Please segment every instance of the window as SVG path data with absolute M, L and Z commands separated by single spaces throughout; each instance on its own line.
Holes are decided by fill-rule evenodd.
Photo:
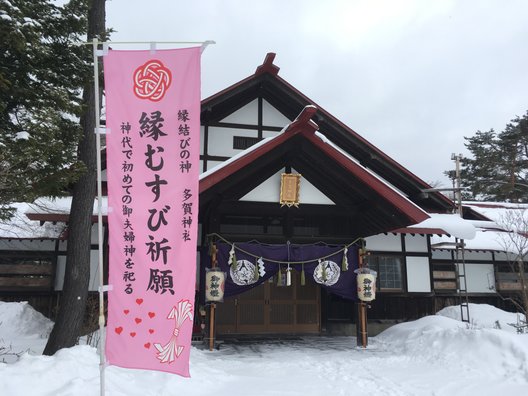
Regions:
M 252 146 L 260 141 L 259 138 L 255 137 L 235 136 L 233 136 L 233 148 L 235 149 L 244 150 Z
M 369 268 L 377 271 L 377 286 L 379 291 L 399 291 L 403 290 L 402 273 L 402 266 L 403 258 L 399 256 L 392 256 L 372 255 L 368 257 Z

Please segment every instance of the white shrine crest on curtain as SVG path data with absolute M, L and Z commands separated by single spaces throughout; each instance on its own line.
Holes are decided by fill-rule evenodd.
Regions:
M 341 272 L 339 265 L 332 261 L 328 260 L 322 261 L 321 259 L 318 265 L 315 269 L 313 276 L 314 280 L 318 283 L 327 286 L 331 286 L 338 282 Z
M 254 264 L 247 260 L 237 260 L 236 265 L 232 265 L 230 269 L 230 274 L 231 278 L 235 284 L 242 286 L 254 284 L 259 279 L 256 275 L 258 268 L 257 270 Z

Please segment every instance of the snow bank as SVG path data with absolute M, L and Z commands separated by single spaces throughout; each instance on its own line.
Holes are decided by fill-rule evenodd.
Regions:
M 26 302 L 17 302 L 9 303 L 0 301 L 0 337 L 11 337 L 30 336 L 44 338 L 48 336 L 53 326 L 53 322 L 37 311 L 30 305 Z
M 518 314 L 504 311 L 488 304 L 475 304 L 469 303 L 469 314 L 471 326 L 478 328 L 498 328 L 512 333 L 516 333 L 516 329 L 512 326 L 508 325 L 510 323 L 517 323 L 518 318 Z M 436 314 L 439 315 L 461 321 L 461 310 L 459 305 L 444 308 Z M 519 315 L 520 319 L 524 319 L 524 315 Z
M 219 396 L 289 396 L 354 395 L 358 394 L 404 396 L 464 396 L 468 395 L 493 396 L 508 394 L 523 395 L 528 387 L 528 336 L 492 328 L 496 320 L 508 322 L 512 316 L 493 307 L 471 304 L 470 309 L 472 323 L 468 325 L 450 317 L 457 317 L 460 307 L 445 308 L 439 314 L 396 325 L 376 337 L 370 337 L 368 349 L 356 348 L 356 337 L 304 337 L 294 340 L 259 343 L 226 343 L 218 350 L 211 351 L 192 347 L 190 361 L 191 379 L 163 372 L 124 369 L 114 366 L 105 368 L 106 396 L 153 396 L 182 394 L 188 396 L 200 396 L 212 394 Z M 61 350 L 53 357 L 24 354 L 18 361 L 11 364 L 0 363 L 0 379 L 2 395 L 63 396 L 90 396 L 99 394 L 99 358 L 96 349 L 88 346 L 78 346 Z M 3 320 L 0 336 L 8 335 L 17 342 L 44 335 L 51 328 L 51 322 L 39 315 L 25 303 L 0 303 L 0 316 Z M 41 346 L 46 340 L 40 338 Z
M 470 323 L 460 322 L 460 306 L 454 306 L 442 309 L 437 315 L 424 317 L 415 321 L 396 325 L 388 329 L 376 337 L 386 348 L 410 359 L 433 365 L 438 365 L 466 373 L 474 372 L 480 375 L 497 377 L 505 380 L 512 377 L 528 379 L 528 334 L 519 335 L 506 323 L 514 323 L 517 319 L 516 314 L 509 313 L 488 305 L 470 304 Z M 497 328 L 497 320 L 501 328 Z
M 7 354 L 0 357 L 0 361 L 11 363 L 18 360 L 17 354 L 25 352 L 31 354 L 41 354 L 45 346 L 48 337 L 53 327 L 53 322 L 38 312 L 26 302 L 14 302 L 12 303 L 0 302 L 0 348 L 4 350 Z

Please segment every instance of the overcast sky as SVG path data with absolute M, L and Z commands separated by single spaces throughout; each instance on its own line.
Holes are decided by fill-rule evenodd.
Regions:
M 493 128 L 500 132 L 513 117 L 525 114 L 528 108 L 528 1 L 524 0 L 342 0 L 190 0 L 107 0 L 107 26 L 114 28 L 113 41 L 198 41 L 213 40 L 217 43 L 208 47 L 202 57 L 202 99 L 252 74 L 268 52 L 276 52 L 275 64 L 281 68 L 278 74 L 306 95 L 419 177 L 428 182 L 440 181 L 445 187 L 450 185 L 442 172 L 455 168 L 450 153 L 466 153 L 463 137 Z M 137 45 L 132 48 L 145 49 L 149 47 Z M 115 49 L 132 47 L 114 46 Z

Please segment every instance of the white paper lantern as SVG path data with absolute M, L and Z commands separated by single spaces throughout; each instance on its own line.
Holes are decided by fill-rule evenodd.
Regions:
M 225 272 L 218 268 L 208 269 L 206 267 L 205 282 L 205 298 L 206 302 L 223 302 L 225 283 Z
M 362 301 L 372 301 L 375 299 L 376 289 L 376 271 L 371 270 L 367 268 L 361 268 L 356 270 L 357 276 L 357 286 L 358 298 Z

